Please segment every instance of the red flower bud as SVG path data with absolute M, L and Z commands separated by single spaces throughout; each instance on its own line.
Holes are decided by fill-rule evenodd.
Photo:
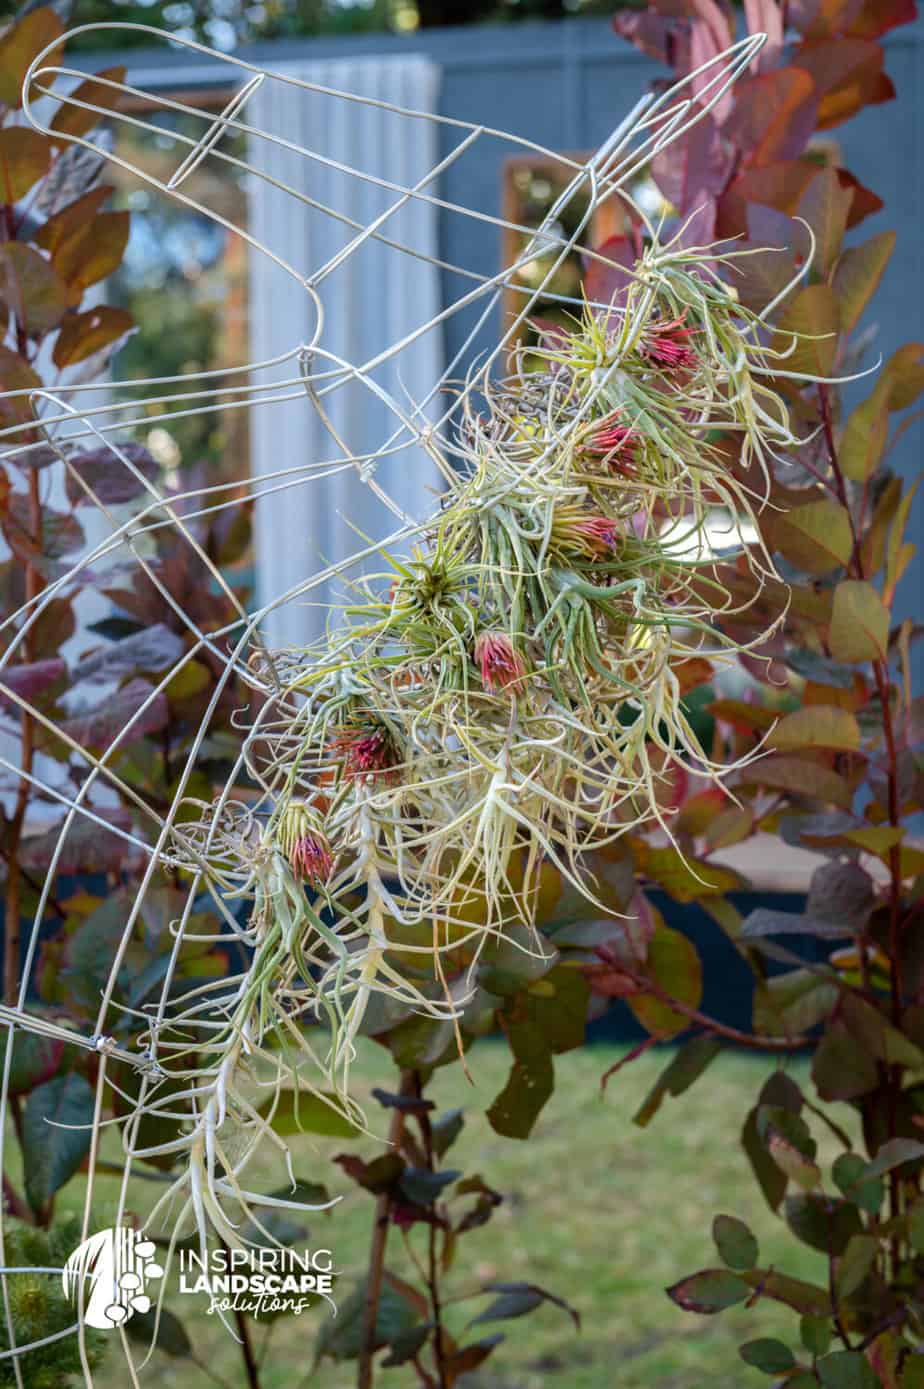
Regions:
M 329 843 L 315 814 L 306 804 L 300 801 L 293 801 L 287 806 L 280 821 L 278 842 L 289 863 L 295 878 L 321 886 L 329 880 L 333 870 L 334 862 Z
M 333 869 L 333 857 L 326 839 L 314 833 L 307 833 L 293 842 L 289 857 L 289 861 L 296 878 L 321 885 L 329 880 Z
M 620 522 L 599 513 L 588 512 L 576 506 L 566 505 L 556 509 L 552 519 L 551 538 L 553 551 L 564 557 L 579 556 L 593 560 L 610 555 L 619 548 L 623 533 Z
M 519 693 L 522 689 L 526 668 L 525 662 L 507 635 L 499 630 L 480 633 L 475 641 L 474 653 L 485 689 L 491 692 L 497 689 Z
M 592 558 L 599 558 L 613 553 L 618 547 L 621 537 L 621 531 L 617 522 L 602 515 L 590 515 L 575 522 L 573 529 L 581 543 L 580 548 Z
M 619 472 L 628 474 L 632 472 L 637 461 L 637 451 L 642 441 L 642 436 L 630 426 L 620 423 L 618 410 L 599 423 L 598 427 L 584 438 L 581 445 L 585 451 L 604 460 L 607 465 Z
M 653 365 L 668 370 L 684 370 L 696 367 L 697 354 L 689 343 L 694 331 L 684 326 L 685 312 L 672 320 L 661 320 L 649 325 L 639 347 L 642 356 Z
M 382 725 L 371 724 L 363 727 L 344 728 L 334 738 L 331 746 L 334 753 L 342 757 L 345 774 L 349 777 L 383 776 L 387 779 L 394 779 L 401 760 L 399 751 L 389 730 Z

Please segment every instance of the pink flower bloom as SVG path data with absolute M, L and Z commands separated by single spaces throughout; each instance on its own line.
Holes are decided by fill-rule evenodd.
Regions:
M 685 312 L 672 320 L 657 321 L 649 327 L 640 345 L 640 351 L 649 363 L 667 370 L 684 370 L 696 367 L 697 355 L 690 343 L 694 330 L 684 326 Z
M 581 548 L 593 558 L 602 557 L 611 554 L 618 548 L 621 538 L 621 531 L 617 522 L 602 515 L 590 515 L 574 522 L 573 528 L 581 543 Z
M 278 845 L 288 861 L 296 879 L 321 886 L 328 881 L 332 873 L 334 864 L 329 842 L 313 809 L 303 801 L 294 800 L 287 806 L 281 819 L 278 831 Z
M 552 519 L 551 532 L 551 552 L 565 559 L 577 556 L 593 560 L 608 556 L 620 548 L 623 537 L 623 529 L 620 522 L 603 514 L 583 510 L 580 506 L 568 504 L 555 509 Z
M 510 690 L 512 694 L 520 692 L 526 672 L 526 665 L 508 636 L 502 632 L 491 631 L 479 634 L 475 641 L 474 653 L 485 689 L 492 693 L 495 689 Z
M 348 728 L 341 730 L 334 739 L 332 745 L 333 751 L 342 756 L 346 775 L 352 777 L 381 775 L 388 779 L 394 779 L 401 758 L 389 730 L 383 726 L 370 725 L 366 727 Z
M 600 422 L 600 426 L 583 440 L 583 448 L 593 455 L 604 458 L 608 465 L 621 472 L 631 473 L 637 460 L 637 450 L 642 440 L 642 436 L 630 426 L 620 423 L 618 410 Z
M 292 843 L 289 855 L 290 865 L 296 878 L 303 881 L 308 881 L 320 886 L 328 881 L 333 870 L 333 858 L 329 845 L 323 835 L 317 832 L 306 832 Z

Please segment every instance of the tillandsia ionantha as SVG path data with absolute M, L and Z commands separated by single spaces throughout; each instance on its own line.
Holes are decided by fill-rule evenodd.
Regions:
M 471 377 L 459 392 L 457 429 L 445 448 L 455 476 L 428 530 L 407 558 L 382 551 L 380 571 L 356 581 L 323 643 L 266 657 L 281 684 L 247 729 L 242 761 L 258 791 L 244 801 L 192 806 L 175 832 L 177 857 L 202 878 L 252 959 L 229 999 L 226 982 L 196 990 L 157 1036 L 164 1075 L 146 1079 L 138 1114 L 190 1107 L 188 1129 L 177 1142 L 190 1162 L 164 1199 L 183 1192 L 203 1237 L 209 1223 L 230 1243 L 240 1238 L 222 1199 L 250 1206 L 240 1174 L 263 1137 L 287 1151 L 271 1124 L 284 1076 L 363 1125 L 348 1085 L 354 1044 L 373 993 L 455 1023 L 474 990 L 475 966 L 485 946 L 517 929 L 521 949 L 544 952 L 533 923 L 543 867 L 550 867 L 595 901 L 586 855 L 640 825 L 655 824 L 671 836 L 657 789 L 673 763 L 718 781 L 731 769 L 711 762 L 686 718 L 679 667 L 694 656 L 732 663 L 743 649 L 714 620 L 734 615 L 734 601 L 716 578 L 716 522 L 760 584 L 774 572 L 760 541 L 743 539 L 763 496 L 753 479 L 800 446 L 769 377 L 783 378 L 792 344 L 769 343 L 761 318 L 742 306 L 728 283 L 740 252 L 661 243 L 651 228 L 649 244 L 610 307 L 592 306 L 539 344 L 540 369 L 527 369 L 525 349 L 514 349 L 507 378 Z M 740 470 L 729 470 L 719 442 L 731 433 L 742 441 Z M 464 945 L 467 968 L 450 979 L 443 962 Z

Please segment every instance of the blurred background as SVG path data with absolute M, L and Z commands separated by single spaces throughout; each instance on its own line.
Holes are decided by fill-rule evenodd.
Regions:
M 324 281 L 325 349 L 350 362 L 407 338 L 408 346 L 377 378 L 391 394 L 435 413 L 431 390 L 446 370 L 459 379 L 503 331 L 511 301 L 485 315 L 479 299 L 447 314 L 478 276 L 490 278 L 514 261 L 569 179 L 567 160 L 587 159 L 664 69 L 613 32 L 613 0 L 357 0 L 124 4 L 109 0 L 75 0 L 69 25 L 98 25 L 69 42 L 68 63 L 86 73 L 121 63 L 138 93 L 101 137 L 117 159 L 105 173 L 132 222 L 124 257 L 99 291 L 99 301 L 129 310 L 138 328 L 112 360 L 112 380 L 122 387 L 152 376 L 240 382 L 254 362 L 261 383 L 291 382 L 293 354 L 314 328 L 310 302 L 255 240 L 304 273 L 330 260 L 384 205 L 385 185 L 408 187 L 450 156 L 463 132 L 379 110 L 377 102 L 487 128 L 428 188 L 430 198 L 403 210 L 392 225 L 420 260 L 371 242 Z M 583 1314 L 583 1338 L 555 1305 L 510 1328 L 499 1354 L 463 1380 L 467 1389 L 697 1389 L 710 1378 L 736 1384 L 736 1342 L 773 1322 L 742 1307 L 720 1321 L 691 1319 L 652 1292 L 710 1257 L 706 1218 L 718 1207 L 748 1214 L 770 1265 L 785 1248 L 785 1232 L 758 1200 L 734 1130 L 774 1061 L 732 1053 L 719 1057 L 707 1113 L 698 1094 L 677 1099 L 669 1129 L 628 1129 L 664 1061 L 649 1053 L 602 1099 L 596 1081 L 644 1035 L 622 1003 L 590 1030 L 598 1046 L 557 1057 L 559 1084 L 527 1147 L 500 1143 L 482 1110 L 503 1083 L 508 1057 L 495 1040 L 476 1042 L 474 1092 L 455 1066 L 436 1074 L 437 1103 L 469 1111 L 457 1152 L 466 1170 L 484 1169 L 506 1198 L 465 1274 L 480 1285 L 497 1276 L 547 1281 Z M 266 410 L 203 408 L 166 421 L 151 389 L 140 384 L 135 437 L 176 491 L 268 479 L 255 506 L 218 521 L 202 542 L 244 604 L 268 604 L 305 578 L 393 525 L 360 479 L 340 475 L 302 487 L 300 470 L 332 447 L 307 399 L 287 396 Z M 896 228 L 898 245 L 878 290 L 865 348 L 871 359 L 924 336 L 924 289 L 919 227 L 924 213 L 924 28 L 917 21 L 885 36 L 886 64 L 900 97 L 814 138 L 809 151 L 821 164 L 847 167 L 886 204 L 864 222 L 861 237 Z M 184 182 L 182 202 L 163 198 L 144 180 L 168 181 L 187 148 L 176 137 L 199 138 L 247 76 L 234 60 L 368 99 L 363 105 L 282 83 L 265 84 L 248 103 L 241 119 L 278 137 L 272 144 L 234 134 Z M 83 851 L 57 914 L 87 939 L 86 1017 L 100 983 L 92 971 L 123 922 L 127 898 L 114 892 L 124 865 Z M 706 968 L 705 1010 L 729 1026 L 750 1026 L 752 982 L 737 953 L 695 904 L 654 894 L 656 905 L 698 943 Z M 803 849 L 754 839 L 711 861 L 734 865 L 751 885 L 733 898 L 740 909 L 801 905 L 817 858 Z M 131 751 L 125 779 L 165 805 L 211 687 L 208 669 L 198 685 L 171 690 L 171 724 Z M 289 1320 L 258 1346 L 265 1389 L 305 1383 L 335 1389 L 352 1382 L 353 1369 L 329 1360 L 314 1368 L 304 1346 L 317 1327 Z M 197 1317 L 195 1345 L 157 1352 L 164 1383 L 188 1389 L 240 1383 L 237 1352 L 219 1329 Z M 330 1245 L 348 1275 L 364 1266 L 371 1208 L 366 1195 L 335 1176 L 330 1189 L 349 1193 L 340 1211 L 311 1225 L 311 1241 Z M 336 393 L 331 418 L 354 454 L 374 449 L 395 427 L 382 400 L 355 383 Z M 161 616 L 125 589 L 110 593 L 102 609 L 78 613 L 76 644 L 136 638 Z M 410 512 L 432 510 L 439 479 L 399 439 L 381 474 L 386 491 Z M 333 587 L 273 609 L 264 625 L 273 643 L 305 643 L 322 630 Z M 205 746 L 196 772 L 205 799 L 230 765 L 239 697 L 229 690 L 226 722 Z M 74 995 L 73 947 L 45 943 L 40 996 L 57 1008 Z M 101 1222 L 118 1199 L 117 1144 L 108 1138 L 97 1190 Z M 671 221 L 677 213 L 646 169 L 631 188 L 648 213 Z M 356 1085 L 364 1103 L 381 1074 L 382 1052 L 364 1040 Z M 617 212 L 605 209 L 584 230 L 584 244 L 595 247 L 626 230 Z M 897 442 L 890 463 L 908 479 L 919 467 L 918 435 L 910 428 Z M 579 250 L 562 264 L 551 289 L 577 294 L 586 270 Z M 920 616 L 921 554 L 904 585 L 898 615 Z M 176 562 L 173 573 L 189 607 L 218 600 Z M 341 1142 L 320 1137 L 306 1160 L 327 1178 Z M 801 1277 L 824 1279 L 823 1256 L 807 1247 L 788 1266 Z M 540 283 L 548 264 L 540 246 L 518 273 L 525 289 Z M 155 26 L 216 56 L 116 25 Z M 110 1389 L 123 1382 L 114 1356 L 98 1382 Z M 153 949 L 147 936 L 130 960 L 140 973 Z M 561 215 L 569 233 L 585 210 L 576 200 Z M 80 1210 L 81 1192 L 70 1187 L 58 1210 Z M 38 874 L 45 862 L 41 845 L 21 859 Z M 374 174 L 376 181 L 342 177 L 342 164 Z M 140 1178 L 133 1189 L 139 1210 L 149 1201 Z M 339 222 L 311 206 L 312 199 L 338 210 Z M 551 301 L 537 311 L 552 320 L 560 312 Z M 216 607 L 202 625 L 228 618 Z

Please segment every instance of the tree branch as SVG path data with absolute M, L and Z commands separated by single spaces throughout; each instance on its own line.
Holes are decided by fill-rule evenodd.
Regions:
M 358 1362 L 357 1389 L 372 1389 L 374 1378 L 374 1356 L 376 1345 L 376 1332 L 384 1269 L 384 1261 L 391 1211 L 391 1196 L 386 1190 L 378 1196 L 376 1201 L 363 1313 L 363 1324 L 361 1348 Z M 401 1107 L 393 1111 L 388 1137 L 389 1150 L 397 1148 L 403 1131 L 405 1115 Z M 409 1097 L 415 1095 L 415 1073 L 409 1069 L 401 1072 L 399 1095 Z

